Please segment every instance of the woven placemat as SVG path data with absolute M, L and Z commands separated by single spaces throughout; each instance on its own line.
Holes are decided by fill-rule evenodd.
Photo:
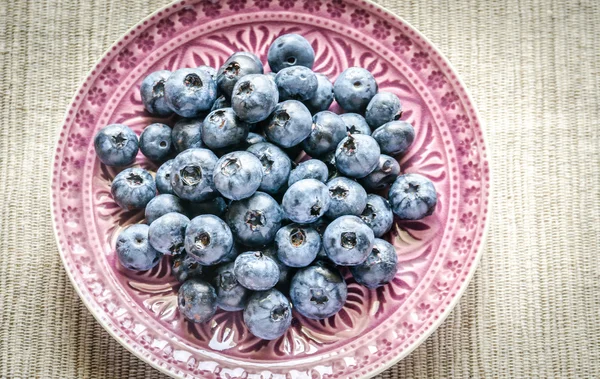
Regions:
M 594 377 L 600 373 L 600 38 L 600 3 L 595 0 L 563 1 L 558 0 L 446 1 L 380 0 L 382 4 L 420 29 L 450 58 L 470 90 L 486 124 L 494 186 L 491 225 L 482 263 L 465 295 L 445 323 L 410 356 L 383 374 L 381 378 L 448 377 Z M 50 165 L 54 142 L 66 108 L 83 77 L 112 42 L 137 21 L 164 4 L 159 0 L 65 1 L 0 1 L 0 378 L 121 378 L 126 377 L 155 378 L 163 376 L 121 347 L 97 323 L 78 298 L 64 272 L 53 237 L 49 205 Z

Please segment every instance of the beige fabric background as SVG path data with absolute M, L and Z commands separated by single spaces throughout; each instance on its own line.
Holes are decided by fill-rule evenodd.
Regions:
M 467 292 L 442 327 L 409 357 L 379 377 L 385 378 L 592 377 L 600 375 L 600 3 L 596 0 L 563 1 L 555 0 L 449 1 L 379 0 L 425 33 L 451 60 L 470 89 L 486 126 L 493 172 L 493 212 L 484 258 Z M 79 300 L 65 274 L 54 242 L 49 209 L 49 169 L 55 137 L 65 109 L 82 79 L 109 45 L 133 24 L 163 4 L 160 0 L 116 0 L 92 2 L 71 0 L 0 1 L 0 377 L 122 378 L 126 377 L 155 378 L 162 375 L 126 351 L 101 328 Z

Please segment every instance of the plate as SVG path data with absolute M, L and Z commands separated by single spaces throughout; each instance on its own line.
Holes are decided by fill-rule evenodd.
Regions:
M 426 38 L 404 21 L 372 3 L 359 0 L 202 0 L 177 2 L 149 16 L 120 38 L 106 53 L 84 81 L 69 108 L 57 144 L 52 171 L 52 215 L 59 251 L 67 272 L 77 292 L 101 325 L 131 352 L 158 369 L 175 377 L 232 378 L 346 378 L 371 377 L 407 355 L 440 325 L 464 291 L 480 257 L 488 216 L 490 177 L 484 137 L 477 113 L 467 91 L 450 64 Z M 258 54 L 264 62 L 269 44 L 282 33 L 302 33 L 312 44 L 316 52 L 315 71 L 325 73 L 333 80 L 346 67 L 361 66 L 371 70 L 383 90 L 398 94 L 405 108 L 402 118 L 414 124 L 417 137 L 410 151 L 399 160 L 403 171 L 423 173 L 435 183 L 440 198 L 435 214 L 420 221 L 397 221 L 387 238 L 396 246 L 400 270 L 391 284 L 372 291 L 358 285 L 347 275 L 349 287 L 348 303 L 337 315 L 322 321 L 306 320 L 296 314 L 291 328 L 282 338 L 269 342 L 252 337 L 242 324 L 241 313 L 218 312 L 211 322 L 200 325 L 185 322 L 175 306 L 177 285 L 171 277 L 167 258 L 148 273 L 130 273 L 118 265 L 113 247 L 117 234 L 127 225 L 143 220 L 143 212 L 123 212 L 110 197 L 110 183 L 118 171 L 100 164 L 95 155 L 92 140 L 96 131 L 109 123 L 125 123 L 139 134 L 147 124 L 159 121 L 172 125 L 174 120 L 154 118 L 144 112 L 139 93 L 140 81 L 151 71 L 207 64 L 218 68 L 233 51 L 244 50 Z M 140 153 L 135 165 L 156 170 Z

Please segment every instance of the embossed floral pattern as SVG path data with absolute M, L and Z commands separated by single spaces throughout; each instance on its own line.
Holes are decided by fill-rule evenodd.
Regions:
M 327 3 L 327 11 L 331 17 L 336 18 L 338 18 L 342 16 L 342 14 L 346 12 L 346 4 L 342 1 L 344 0 L 332 0 L 331 2 Z
M 426 69 L 430 63 L 429 54 L 426 52 L 416 52 L 411 60 L 412 64 L 415 69 L 420 71 Z
M 412 42 L 409 37 L 403 34 L 401 34 L 396 36 L 393 45 L 396 51 L 400 53 L 404 53 L 410 50 L 412 43 Z
M 337 378 L 355 378 L 362 371 L 369 373 L 405 351 L 404 344 L 419 340 L 430 321 L 446 312 L 442 308 L 449 296 L 458 294 L 466 284 L 460 280 L 475 267 L 469 263 L 478 253 L 481 238 L 474 236 L 483 228 L 482 214 L 487 204 L 487 163 L 482 155 L 478 124 L 460 85 L 450 81 L 452 73 L 435 51 L 406 27 L 363 6 L 360 0 L 193 0 L 175 5 L 134 32 L 98 66 L 99 76 L 87 80 L 87 88 L 75 102 L 57 153 L 53 187 L 54 209 L 62 256 L 76 284 L 104 325 L 129 338 L 125 343 L 137 353 L 152 359 L 173 374 L 216 378 L 224 375 L 222 369 L 233 367 L 220 359 L 218 355 L 239 358 L 240 378 L 258 374 L 262 369 L 246 366 L 243 359 L 256 354 L 266 357 L 305 357 L 309 350 L 312 357 L 345 347 L 345 341 L 370 329 L 376 340 L 357 342 L 374 350 L 359 351 L 345 350 L 344 356 L 355 358 L 354 364 L 339 357 L 323 358 L 320 363 Z M 440 193 L 440 218 L 396 224 L 390 239 L 403 252 L 398 256 L 403 269 L 392 283 L 376 291 L 368 291 L 349 280 L 348 304 L 338 315 L 322 322 L 298 321 L 281 340 L 268 343 L 250 337 L 236 314 L 218 313 L 211 325 L 193 325 L 183 322 L 177 310 L 176 283 L 168 279 L 170 270 L 167 259 L 150 272 L 136 274 L 123 272 L 106 260 L 116 235 L 124 226 L 143 220 L 143 212 L 121 210 L 110 197 L 110 180 L 117 172 L 88 158 L 89 146 L 95 132 L 107 123 L 122 122 L 138 128 L 150 121 L 146 114 L 137 112 L 141 105 L 136 82 L 128 89 L 122 89 L 136 67 L 161 68 L 193 67 L 201 63 L 217 66 L 235 49 L 254 51 L 264 58 L 270 42 L 282 33 L 299 33 L 307 36 L 317 51 L 316 70 L 327 74 L 333 80 L 345 67 L 362 66 L 372 71 L 383 88 L 396 90 L 406 105 L 405 118 L 419 126 L 419 138 L 403 159 L 403 170 L 422 172 L 433 180 Z M 176 334 L 179 339 L 209 350 L 208 340 L 227 347 L 210 359 L 215 364 L 206 369 L 206 356 L 166 337 L 167 333 Z M 354 32 L 379 40 L 384 51 L 400 57 L 400 62 L 392 65 L 371 47 L 354 40 Z M 443 215 L 451 211 L 455 212 L 453 233 L 446 249 L 436 250 L 448 222 Z M 441 132 L 449 133 L 456 149 L 456 157 L 445 151 Z M 320 377 L 318 370 L 300 365 L 292 367 L 305 377 Z M 415 89 L 420 83 L 430 90 L 430 106 Z M 337 23 L 337 31 L 319 26 L 312 17 Z M 107 265 L 130 285 L 115 282 L 105 272 Z M 220 18 L 229 26 L 210 30 L 203 26 Z M 190 33 L 190 40 L 171 47 L 168 41 Z M 450 201 L 455 191 L 462 191 L 458 206 L 453 207 Z M 416 299 L 415 291 L 427 277 L 430 283 Z M 284 14 L 278 22 L 264 21 L 260 17 L 272 15 Z M 98 234 L 83 227 L 91 220 L 97 223 Z M 440 271 L 431 275 L 428 269 L 435 262 L 439 262 Z M 140 156 L 136 164 L 156 169 Z M 451 175 L 457 175 L 458 186 L 447 185 Z M 284 366 L 276 372 L 285 375 L 290 366 Z M 405 312 L 402 306 L 408 299 L 413 301 Z M 123 293 L 127 293 L 136 305 L 124 300 Z M 234 16 L 239 19 L 231 25 L 226 18 Z M 167 55 L 152 53 L 164 47 Z M 308 338 L 303 330 L 309 331 L 317 339 Z M 140 77 L 148 73 L 136 70 L 135 75 Z M 399 338 L 390 338 L 392 328 Z M 368 318 L 365 309 L 374 309 Z M 261 12 L 244 14 L 258 8 Z
M 124 49 L 119 53 L 117 58 L 117 62 L 119 62 L 119 67 L 123 68 L 124 69 L 128 69 L 134 67 L 137 61 L 137 57 L 135 57 L 133 52 L 127 49 Z
M 245 8 L 247 0 L 228 0 L 227 3 L 230 9 L 234 11 L 239 11 Z
M 319 0 L 304 0 L 304 2 L 303 9 L 304 9 L 309 12 L 312 12 L 319 11 L 322 5 L 322 2 Z
M 384 39 L 390 36 L 392 27 L 391 26 L 388 22 L 380 20 L 379 20 L 374 24 L 373 29 L 373 36 L 378 39 Z
M 110 67 L 106 67 L 102 72 L 99 77 L 99 79 L 103 81 L 106 86 L 113 86 L 119 83 L 119 76 L 117 70 L 113 68 Z
M 365 10 L 361 9 L 357 9 L 352 13 L 351 17 L 351 21 L 352 25 L 358 28 L 362 28 L 370 23 L 369 16 L 369 15 Z
M 175 33 L 174 22 L 169 19 L 170 18 L 164 18 L 166 19 L 162 19 L 156 24 L 157 33 L 164 38 L 172 36 Z
M 437 89 L 441 88 L 447 83 L 446 79 L 444 75 L 441 71 L 432 71 L 428 78 L 427 85 L 433 89 Z
M 154 39 L 154 37 L 150 35 L 149 34 L 148 32 L 144 32 L 137 37 L 136 44 L 138 48 L 139 49 L 145 52 L 150 51 L 152 50 L 155 44 Z

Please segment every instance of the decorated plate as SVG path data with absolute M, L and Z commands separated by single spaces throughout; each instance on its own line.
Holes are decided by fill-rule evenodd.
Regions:
M 490 178 L 485 141 L 476 110 L 464 86 L 449 63 L 432 44 L 409 24 L 374 4 L 360 0 L 184 0 L 157 11 L 130 30 L 107 51 L 82 84 L 68 110 L 58 141 L 52 171 L 52 214 L 60 254 L 73 285 L 98 322 L 125 347 L 156 368 L 175 377 L 230 378 L 358 378 L 374 376 L 407 355 L 440 325 L 465 289 L 480 257 L 488 216 Z M 135 274 L 119 266 L 114 251 L 115 236 L 127 225 L 143 221 L 143 211 L 122 211 L 110 196 L 110 185 L 117 171 L 100 163 L 95 154 L 92 141 L 97 130 L 110 123 L 126 123 L 139 134 L 147 124 L 158 121 L 172 125 L 174 120 L 154 118 L 144 111 L 139 94 L 140 81 L 151 71 L 203 65 L 219 67 L 232 52 L 240 50 L 255 52 L 265 63 L 268 46 L 277 36 L 287 33 L 300 33 L 311 42 L 317 55 L 314 70 L 325 74 L 333 81 L 343 69 L 357 65 L 372 71 L 382 89 L 399 95 L 404 111 L 402 118 L 414 125 L 417 137 L 409 152 L 399 159 L 403 173 L 417 172 L 430 178 L 437 188 L 439 200 L 435 214 L 420 221 L 396 221 L 387 239 L 396 246 L 400 269 L 392 283 L 371 291 L 355 283 L 347 272 L 349 293 L 346 305 L 337 315 L 322 321 L 309 320 L 295 313 L 291 329 L 276 341 L 263 341 L 251 335 L 243 325 L 241 312 L 220 312 L 207 324 L 185 322 L 177 309 L 177 282 L 171 277 L 168 258 L 151 271 Z M 140 154 L 135 164 L 153 170 L 157 168 Z

